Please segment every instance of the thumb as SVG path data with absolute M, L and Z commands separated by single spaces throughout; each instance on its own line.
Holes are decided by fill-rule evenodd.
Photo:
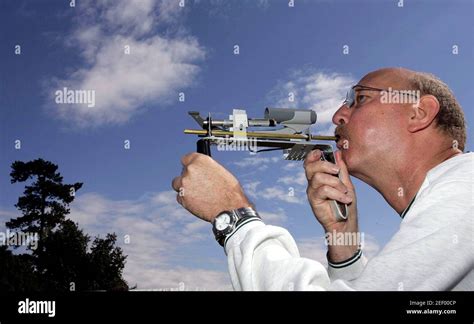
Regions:
M 335 154 L 336 159 L 336 163 L 339 167 L 340 168 L 339 177 L 345 186 L 346 185 L 349 189 L 354 190 L 354 187 L 352 181 L 351 181 L 347 166 L 343 160 L 342 157 L 342 152 L 340 151 L 336 151 Z
M 306 156 L 305 162 L 309 162 L 308 163 L 320 160 L 321 155 L 321 151 L 318 149 L 316 149 L 308 153 L 307 158 Z

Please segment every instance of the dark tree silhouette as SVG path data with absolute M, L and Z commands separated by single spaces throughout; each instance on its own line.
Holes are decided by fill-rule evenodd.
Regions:
M 17 255 L 12 254 L 12 252 L 7 249 L 7 246 L 3 245 L 0 248 L 0 292 L 19 292 L 36 291 L 40 289 L 37 275 L 35 271 L 35 267 L 32 256 L 27 254 Z
M 48 270 L 42 276 L 43 280 L 42 285 L 44 290 L 76 290 L 89 289 L 88 282 L 88 267 L 89 263 L 87 251 L 88 243 L 90 240 L 89 236 L 84 234 L 83 231 L 78 228 L 77 224 L 70 220 L 64 220 L 59 227 L 46 238 L 44 244 L 45 252 L 42 258 L 37 260 L 41 263 L 41 268 Z
M 11 229 L 16 229 L 25 232 L 38 233 L 40 239 L 37 250 L 34 252 L 41 254 L 43 247 L 42 241 L 48 236 L 51 231 L 64 220 L 69 211 L 68 205 L 74 200 L 75 192 L 82 187 L 82 183 L 77 183 L 70 185 L 62 184 L 63 178 L 57 171 L 58 166 L 48 161 L 42 159 L 38 159 L 28 162 L 15 161 L 12 165 L 11 183 L 24 182 L 35 177 L 37 179 L 29 186 L 25 186 L 24 196 L 19 197 L 16 206 L 24 215 L 6 223 L 7 227 Z
M 91 273 L 90 273 L 92 280 L 89 284 L 90 289 L 124 290 L 128 290 L 128 285 L 122 278 L 122 273 L 126 257 L 124 256 L 120 247 L 115 247 L 115 243 L 117 238 L 116 234 L 108 234 L 104 239 L 96 238 L 93 242 L 89 256 L 90 267 Z
M 24 195 L 19 198 L 16 206 L 23 215 L 6 223 L 7 227 L 18 232 L 26 232 L 38 234 L 39 240 L 35 250 L 31 243 L 29 247 L 30 253 L 15 255 L 5 247 L 0 247 L 0 291 L 24 291 L 115 290 L 128 290 L 128 286 L 122 275 L 126 258 L 121 248 L 115 246 L 116 234 L 107 234 L 104 239 L 95 238 L 88 253 L 90 237 L 81 230 L 76 223 L 65 217 L 70 213 L 69 204 L 73 202 L 76 191 L 82 187 L 82 183 L 68 184 L 63 184 L 63 179 L 58 171 L 58 166 L 42 159 L 38 159 L 28 162 L 15 161 L 12 165 L 11 183 L 33 180 L 31 184 L 25 186 Z

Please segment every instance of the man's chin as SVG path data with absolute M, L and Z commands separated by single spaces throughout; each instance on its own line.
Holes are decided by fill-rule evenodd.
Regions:
M 348 171 L 350 175 L 355 177 L 358 178 L 360 173 L 364 168 L 366 164 L 366 156 L 365 156 L 359 152 L 361 151 L 356 151 L 352 148 L 344 150 L 341 150 L 341 157 L 345 164 L 346 164 Z
M 352 158 L 352 154 L 351 150 L 347 149 L 341 149 L 341 155 L 342 159 L 346 165 L 350 173 L 353 162 L 354 162 Z

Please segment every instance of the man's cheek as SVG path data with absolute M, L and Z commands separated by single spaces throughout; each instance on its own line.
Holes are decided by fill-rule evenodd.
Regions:
M 366 124 L 366 126 L 357 134 L 355 139 L 353 139 L 354 145 L 355 147 L 356 145 L 363 151 L 376 148 L 380 143 L 381 133 L 380 126 L 376 125 Z

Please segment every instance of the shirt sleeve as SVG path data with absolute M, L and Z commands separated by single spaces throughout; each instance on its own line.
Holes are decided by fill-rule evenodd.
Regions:
M 356 254 L 352 257 L 342 262 L 335 263 L 328 260 L 328 273 L 331 281 L 336 281 L 334 280 L 340 279 L 348 281 L 352 281 L 358 278 L 362 273 L 367 264 L 367 259 L 363 253 L 362 249 L 359 249 Z
M 327 271 L 321 263 L 300 256 L 295 241 L 287 230 L 258 221 L 246 224 L 228 240 L 225 249 L 228 256 L 228 264 L 234 290 L 440 290 L 449 290 L 473 268 L 472 235 L 472 218 L 473 212 L 472 207 L 464 216 L 459 217 L 463 221 L 452 221 L 449 225 L 429 233 L 415 224 L 404 229 L 403 236 L 414 238 L 402 244 L 389 244 L 375 257 L 369 261 L 361 254 L 346 262 L 350 263 L 338 268 L 336 263 L 329 266 Z M 403 240 L 403 237 L 395 237 L 394 240 Z
M 323 265 L 316 261 L 300 257 L 296 244 L 288 231 L 280 227 L 265 225 L 261 221 L 249 223 L 240 228 L 226 243 L 225 250 L 228 256 L 228 265 L 234 290 L 324 290 L 328 288 L 330 283 L 329 276 Z

